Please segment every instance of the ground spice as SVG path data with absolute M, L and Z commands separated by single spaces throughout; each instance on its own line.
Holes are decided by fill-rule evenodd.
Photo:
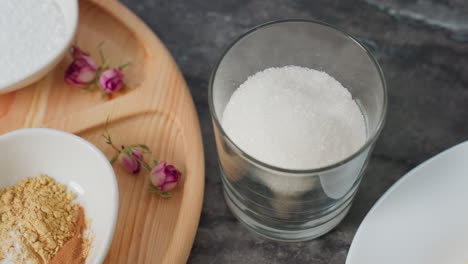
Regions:
M 84 210 L 81 206 L 78 211 L 78 218 L 76 224 L 76 229 L 75 233 L 71 239 L 69 239 L 51 260 L 48 264 L 61 264 L 65 263 L 70 264 L 81 264 L 85 263 L 86 255 L 85 251 L 86 241 L 84 237 L 84 231 L 86 228 L 86 224 Z
M 48 263 L 57 252 L 77 233 L 82 233 L 85 224 L 78 224 L 80 210 L 80 217 L 84 218 L 82 209 L 72 201 L 77 197 L 72 193 L 67 191 L 66 186 L 59 183 L 44 174 L 36 177 L 24 179 L 15 186 L 0 189 L 0 263 L 22 263 L 35 264 Z

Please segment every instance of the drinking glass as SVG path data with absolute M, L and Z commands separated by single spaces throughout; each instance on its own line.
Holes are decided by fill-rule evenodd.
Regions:
M 354 37 L 335 27 L 318 21 L 300 20 L 283 20 L 260 25 L 239 37 L 229 46 L 215 67 L 209 83 L 209 102 L 215 135 L 224 194 L 227 205 L 240 222 L 255 232 L 268 238 L 283 241 L 300 241 L 312 239 L 325 234 L 339 224 L 350 208 L 377 138 L 384 124 L 387 104 L 386 86 L 383 74 L 376 60 L 365 46 L 359 43 Z M 267 164 L 251 156 L 236 145 L 224 131 L 221 122 L 224 109 L 234 91 L 250 76 L 267 68 L 287 66 L 296 65 L 326 72 L 348 89 L 360 108 L 365 119 L 367 138 L 365 144 L 350 156 L 326 167 L 295 170 L 281 168 L 273 164 Z

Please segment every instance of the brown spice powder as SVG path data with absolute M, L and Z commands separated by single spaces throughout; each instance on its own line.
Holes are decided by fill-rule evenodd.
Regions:
M 24 179 L 16 185 L 0 189 L 0 260 L 3 260 L 15 263 L 47 263 L 57 252 L 64 244 L 68 240 L 72 237 L 75 232 L 75 224 L 77 220 L 79 206 L 72 202 L 76 196 L 67 190 L 66 186 L 59 183 L 44 174 L 36 177 Z
M 84 231 L 86 228 L 86 224 L 84 210 L 81 206 L 78 211 L 78 218 L 76 224 L 76 231 L 74 235 L 65 243 L 51 260 L 49 263 L 52 264 L 65 264 L 63 263 L 72 264 L 81 264 L 85 263 L 86 256 L 82 253 L 86 250 L 84 247 L 86 242 L 84 236 Z
M 83 233 L 86 228 L 86 222 L 83 208 L 73 202 L 76 196 L 67 190 L 66 186 L 59 183 L 44 174 L 36 177 L 24 179 L 16 185 L 0 189 L 0 262 L 25 264 L 63 263 L 80 264 L 85 263 L 90 242 L 85 239 Z

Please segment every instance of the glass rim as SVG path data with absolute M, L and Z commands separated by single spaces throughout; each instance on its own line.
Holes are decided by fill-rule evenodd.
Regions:
M 281 19 L 267 22 L 256 26 L 243 33 L 232 41 L 224 50 L 222 54 L 216 63 L 211 73 L 208 86 L 208 101 L 212 119 L 221 134 L 233 148 L 237 152 L 245 159 L 252 163 L 264 168 L 275 171 L 290 174 L 310 174 L 332 170 L 345 164 L 354 159 L 372 144 L 374 143 L 382 130 L 386 120 L 387 106 L 387 86 L 383 72 L 378 62 L 370 50 L 353 36 L 340 28 L 330 24 L 316 20 L 308 19 Z M 335 31 L 350 39 L 365 52 L 377 70 L 380 78 L 383 90 L 383 102 L 382 111 L 379 117 L 376 129 L 366 138 L 366 142 L 357 150 L 347 157 L 329 165 L 310 169 L 288 169 L 263 162 L 247 153 L 238 146 L 227 134 L 223 128 L 215 111 L 213 99 L 213 85 L 216 74 L 221 63 L 230 50 L 241 40 L 257 31 L 277 24 L 290 23 L 293 22 L 301 22 L 319 25 Z

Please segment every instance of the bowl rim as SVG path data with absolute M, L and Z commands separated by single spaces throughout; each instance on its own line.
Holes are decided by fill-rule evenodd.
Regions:
M 51 56 L 29 72 L 25 72 L 23 75 L 11 80 L 4 85 L 0 87 L 0 94 L 6 93 L 21 89 L 39 80 L 43 77 L 54 67 L 58 64 L 68 51 L 76 33 L 78 27 L 79 13 L 79 9 L 78 0 L 68 0 L 71 7 L 68 13 L 71 17 L 69 27 L 67 31 L 66 29 L 63 45 L 62 47 L 53 52 L 51 52 Z
M 117 222 L 119 207 L 119 191 L 115 173 L 113 168 L 107 158 L 100 149 L 98 149 L 95 145 L 84 139 L 76 135 L 63 131 L 47 128 L 23 128 L 25 129 L 20 129 L 0 135 L 0 142 L 11 138 L 24 136 L 39 135 L 45 135 L 53 137 L 63 137 L 75 142 L 86 147 L 89 151 L 94 153 L 102 162 L 103 166 L 105 166 L 109 173 L 108 173 L 111 182 L 112 198 L 115 202 L 113 207 L 111 208 L 112 222 L 110 225 L 109 235 L 103 240 L 103 247 L 101 251 L 97 252 L 94 263 L 103 263 L 112 243 Z
M 285 19 L 273 20 L 253 27 L 241 34 L 228 44 L 216 62 L 209 79 L 208 88 L 208 103 L 210 113 L 214 127 L 219 130 L 219 133 L 233 149 L 236 152 L 245 160 L 262 168 L 273 171 L 294 175 L 307 175 L 319 173 L 332 170 L 341 166 L 354 159 L 376 142 L 386 122 L 388 107 L 388 90 L 387 85 L 383 71 L 376 58 L 369 49 L 354 36 L 337 26 L 317 20 L 311 19 L 299 19 L 294 18 L 290 19 Z M 218 69 L 225 57 L 234 46 L 246 37 L 260 30 L 283 23 L 306 23 L 321 26 L 334 31 L 348 38 L 364 51 L 378 72 L 383 91 L 383 101 L 382 110 L 375 130 L 367 136 L 366 141 L 361 147 L 350 155 L 340 160 L 329 165 L 315 168 L 301 169 L 289 169 L 266 163 L 261 161 L 247 153 L 236 144 L 226 133 L 216 112 L 213 96 L 213 88 L 215 79 Z

